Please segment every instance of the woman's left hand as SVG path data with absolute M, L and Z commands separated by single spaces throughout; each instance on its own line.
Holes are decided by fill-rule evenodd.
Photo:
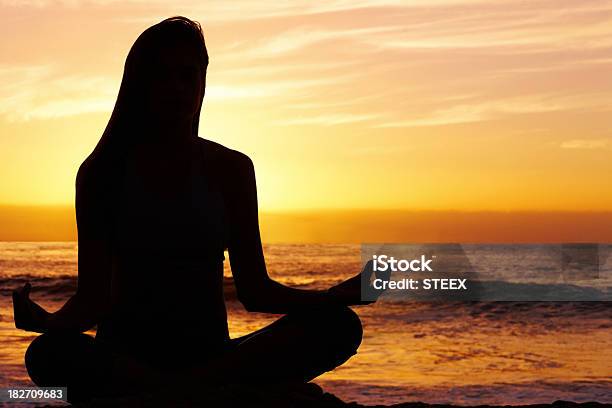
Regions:
M 21 289 L 16 289 L 13 293 L 13 297 L 14 319 L 16 328 L 29 331 L 42 333 L 46 331 L 45 326 L 50 313 L 45 310 L 39 305 L 29 298 L 31 287 L 31 283 L 26 283 Z

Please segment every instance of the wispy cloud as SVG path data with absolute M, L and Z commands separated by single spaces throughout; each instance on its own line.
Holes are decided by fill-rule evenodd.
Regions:
M 598 139 L 575 139 L 563 141 L 560 146 L 563 149 L 586 149 L 590 150 L 595 149 L 607 149 L 612 147 L 612 138 L 600 138 Z
M 408 127 L 437 126 L 475 122 L 494 118 L 489 112 L 489 107 L 485 105 L 460 105 L 457 106 L 432 112 L 425 116 L 413 118 L 394 120 L 376 124 L 374 127 L 385 128 Z
M 59 68 L 53 65 L 25 66 L 17 66 L 1 65 L 0 70 L 0 115 L 4 115 L 11 121 L 17 121 L 53 118 L 102 111 L 110 111 L 114 103 L 114 99 L 118 86 L 118 82 L 102 76 L 85 76 L 81 75 L 65 76 L 58 74 Z
M 380 114 L 363 114 L 341 113 L 337 113 L 335 114 L 331 114 L 310 116 L 298 117 L 276 121 L 274 124 L 280 126 L 303 125 L 316 125 L 329 126 L 353 123 L 357 122 L 370 121 L 379 118 Z
M 424 115 L 410 118 L 389 121 L 378 124 L 374 127 L 409 127 L 436 126 L 457 124 L 499 119 L 512 115 L 577 110 L 584 109 L 585 104 L 582 96 L 562 94 L 552 94 L 540 95 L 536 94 L 504 99 L 491 99 L 483 98 L 474 102 L 457 104 L 433 110 Z M 606 94 L 596 94 L 587 96 L 590 102 L 590 108 L 596 108 L 600 110 L 612 110 L 612 102 Z
M 133 25 L 138 18 L 159 21 L 160 16 L 179 12 L 203 21 L 211 56 L 207 94 L 209 101 L 272 100 L 287 116 L 278 119 L 278 123 L 304 122 L 325 125 L 363 116 L 362 112 L 376 112 L 376 118 L 367 118 L 376 127 L 430 126 L 490 120 L 519 114 L 580 109 L 608 109 L 612 86 L 593 79 L 602 70 L 612 68 L 612 0 L 568 2 L 561 7 L 549 1 L 524 2 L 517 0 L 500 3 L 481 0 L 436 0 L 428 2 L 389 0 L 333 0 L 322 2 L 299 0 L 226 1 L 216 0 L 204 3 L 190 0 L 179 0 L 171 7 L 164 1 L 120 0 L 39 0 L 25 1 L 0 0 L 0 6 L 26 12 L 28 7 L 62 7 L 72 10 L 92 8 L 125 11 L 107 15 L 110 30 Z M 18 88 L 0 84 L 0 113 L 15 120 L 111 109 L 119 82 L 93 72 L 73 73 L 55 67 L 52 73 L 26 69 L 10 77 L 0 72 L 2 84 L 24 84 Z M 131 45 L 132 38 L 122 45 L 123 51 Z M 573 96 L 550 95 L 561 91 Z M 117 49 L 106 52 L 116 58 Z M 120 15 L 123 23 L 117 23 L 116 15 Z
M 315 44 L 328 41 L 347 40 L 363 43 L 367 39 L 376 34 L 391 34 L 400 32 L 404 27 L 400 26 L 378 26 L 365 28 L 343 29 L 323 29 L 314 27 L 303 26 L 282 32 L 272 37 L 266 39 L 259 45 L 249 49 L 248 55 L 257 56 L 272 56 L 290 52 Z
M 62 117 L 95 112 L 110 112 L 117 96 L 119 81 L 103 76 L 70 75 L 62 74 L 62 70 L 53 65 L 27 66 L 18 66 L 0 65 L 0 114 L 12 121 L 22 121 Z M 276 80 L 268 79 L 263 81 L 228 84 L 217 82 L 206 87 L 206 101 L 216 101 L 277 97 L 283 95 L 295 98 L 312 95 L 313 89 L 323 86 L 337 85 L 350 80 L 350 76 L 335 77 L 330 76 L 308 79 L 284 79 Z

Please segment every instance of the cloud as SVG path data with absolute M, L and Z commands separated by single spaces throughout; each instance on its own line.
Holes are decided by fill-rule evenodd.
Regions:
M 66 74 L 55 64 L 25 66 L 0 65 L 0 113 L 10 121 L 24 121 L 72 116 L 87 113 L 112 111 L 117 95 L 120 81 L 103 76 Z M 310 96 L 315 88 L 326 86 L 337 85 L 350 81 L 352 77 L 348 75 L 338 77 L 331 75 L 305 79 L 271 79 L 241 83 L 229 84 L 219 81 L 206 86 L 206 101 L 220 101 L 265 98 L 284 96 L 294 98 Z
M 590 150 L 597 149 L 606 149 L 612 147 L 611 139 L 607 138 L 601 138 L 597 139 L 575 139 L 563 141 L 559 146 L 563 149 L 586 149 Z
M 403 28 L 402 26 L 377 26 L 364 28 L 344 29 L 325 29 L 314 27 L 304 26 L 281 32 L 263 40 L 261 45 L 250 48 L 248 54 L 251 56 L 273 56 L 298 50 L 305 47 L 321 42 L 341 40 L 349 40 L 364 43 L 366 39 L 373 35 L 382 33 L 389 34 L 400 32 Z
M 396 7 L 401 4 L 401 0 L 329 0 L 322 2 L 314 2 L 307 0 L 277 0 L 241 1 L 211 0 L 204 3 L 197 0 L 177 0 L 172 2 L 172 10 L 190 9 L 193 13 L 200 12 L 205 14 L 208 20 L 213 20 L 217 21 L 230 20 L 256 19 L 325 13 L 333 13 L 357 9 L 389 6 Z M 137 5 L 143 5 L 149 8 L 163 8 L 168 6 L 168 2 L 164 0 L 0 0 L 0 6 L 9 7 L 31 7 L 36 8 L 64 6 L 74 8 L 96 6 L 94 7 L 122 5 L 126 6 Z M 467 0 L 436 0 L 437 5 L 464 3 Z
M 347 149 L 346 153 L 351 156 L 372 158 L 375 157 L 403 156 L 416 150 L 413 146 L 402 145 L 390 143 L 381 143 L 365 146 L 358 146 Z
M 523 2 L 519 0 L 501 3 L 478 0 L 436 0 L 425 3 L 414 0 L 333 0 L 317 3 L 304 0 L 220 1 L 203 2 L 180 0 L 172 4 L 182 13 L 211 24 L 209 45 L 212 55 L 206 99 L 225 101 L 272 98 L 287 114 L 280 122 L 322 124 L 363 121 L 361 112 L 376 112 L 376 116 L 366 115 L 374 127 L 432 126 L 497 119 L 516 114 L 610 108 L 612 88 L 600 75 L 612 62 L 612 1 L 565 2 L 562 8 L 550 1 Z M 117 79 L 86 73 L 78 75 L 62 73 L 59 67 L 51 65 L 47 68 L 19 66 L 9 74 L 0 70 L 0 113 L 15 120 L 63 116 L 111 109 L 119 84 Z M 165 1 L 74 0 L 60 1 L 35 0 L 23 2 L 0 0 L 2 6 L 18 8 L 55 6 L 62 13 L 61 6 L 79 8 L 112 6 L 123 13 L 102 14 L 109 19 L 109 31 L 117 27 L 116 14 L 127 23 L 156 14 L 155 21 L 169 9 Z M 336 106 L 342 113 L 330 113 Z
M 118 86 L 117 82 L 103 76 L 96 76 L 74 75 L 62 76 L 58 67 L 51 64 L 46 65 L 20 66 L 0 65 L 0 115 L 4 115 L 10 121 L 25 121 L 35 119 L 44 119 L 76 115 L 84 113 L 107 111 L 112 109 Z
M 376 119 L 381 115 L 377 114 L 363 114 L 341 113 L 335 113 L 333 114 L 316 115 L 310 116 L 298 117 L 276 121 L 274 124 L 280 126 L 305 125 L 329 126 L 347 124 L 358 122 L 369 121 Z
M 489 107 L 485 105 L 461 105 L 450 108 L 434 111 L 425 116 L 409 119 L 403 119 L 379 123 L 373 127 L 385 128 L 408 127 L 436 126 L 476 122 L 493 118 L 489 111 Z
M 349 79 L 345 78 L 339 78 L 330 77 L 326 78 L 305 79 L 287 80 L 289 79 L 272 81 L 272 80 L 249 83 L 231 85 L 227 85 L 222 83 L 206 86 L 206 94 L 205 98 L 208 100 L 220 100 L 254 98 L 264 98 L 284 95 L 294 97 L 302 95 L 310 89 L 326 85 L 336 84 Z
M 268 96 L 271 94 L 265 87 L 245 87 L 226 85 L 221 84 L 219 85 L 210 85 L 206 87 L 206 93 L 205 98 L 208 100 L 224 100 L 231 99 L 254 98 L 258 98 Z
M 379 123 L 374 127 L 413 127 L 449 125 L 499 119 L 512 115 L 564 111 L 592 109 L 605 110 L 612 110 L 612 103 L 606 94 L 577 95 L 553 94 L 540 95 L 536 94 L 510 98 L 496 99 L 489 99 L 485 98 L 469 103 L 463 103 L 432 110 L 424 115 Z

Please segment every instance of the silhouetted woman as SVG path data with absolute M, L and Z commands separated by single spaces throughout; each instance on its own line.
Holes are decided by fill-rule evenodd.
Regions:
M 259 231 L 255 175 L 251 160 L 245 155 L 196 136 L 204 93 L 208 56 L 200 25 L 186 18 L 175 16 L 149 28 L 140 35 L 129 52 L 117 101 L 110 120 L 95 150 L 80 166 L 76 181 L 76 211 L 78 230 L 78 291 L 57 312 L 48 313 L 29 298 L 30 284 L 14 293 L 15 323 L 18 328 L 44 333 L 33 341 L 26 354 L 26 366 L 33 381 L 40 386 L 69 386 L 69 397 L 75 400 L 97 395 L 145 390 L 183 380 L 243 383 L 304 383 L 340 365 L 356 352 L 363 336 L 359 317 L 346 306 L 361 303 L 359 274 L 327 291 L 298 290 L 273 281 L 267 274 Z M 227 247 L 238 298 L 248 311 L 284 314 L 279 320 L 252 334 L 230 340 L 223 294 L 223 260 Z M 96 326 L 96 339 L 82 333 Z

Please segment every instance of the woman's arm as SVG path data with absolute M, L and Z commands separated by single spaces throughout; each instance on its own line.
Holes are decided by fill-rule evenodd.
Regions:
M 76 293 L 55 313 L 48 313 L 29 298 L 30 285 L 28 284 L 13 294 L 16 326 L 25 330 L 41 332 L 58 331 L 73 331 L 82 332 L 93 328 L 108 308 L 110 297 L 111 255 L 110 248 L 110 219 L 106 204 L 108 198 L 98 176 L 94 174 L 86 161 L 78 171 L 76 185 L 76 200 L 75 204 L 78 234 L 78 285 Z
M 323 306 L 333 304 L 358 304 L 358 300 L 343 298 L 342 294 L 333 290 L 327 291 L 305 290 L 288 287 L 271 279 L 267 273 L 261 241 L 258 220 L 258 207 L 255 174 L 252 161 L 246 155 L 230 150 L 229 171 L 226 188 L 228 197 L 227 204 L 230 215 L 230 240 L 228 248 L 232 272 L 236 286 L 238 298 L 248 311 L 275 313 L 287 313 L 293 310 Z M 352 291 L 352 295 L 359 294 L 359 281 L 354 279 L 356 291 Z
M 109 201 L 108 190 L 104 188 L 102 174 L 97 174 L 88 166 L 86 161 L 77 174 L 75 207 L 76 211 L 78 238 L 78 285 L 76 294 L 72 296 L 64 306 L 49 316 L 46 327 L 50 330 L 67 330 L 86 331 L 95 326 L 107 309 L 110 303 L 111 259 L 111 221 L 107 203 Z

